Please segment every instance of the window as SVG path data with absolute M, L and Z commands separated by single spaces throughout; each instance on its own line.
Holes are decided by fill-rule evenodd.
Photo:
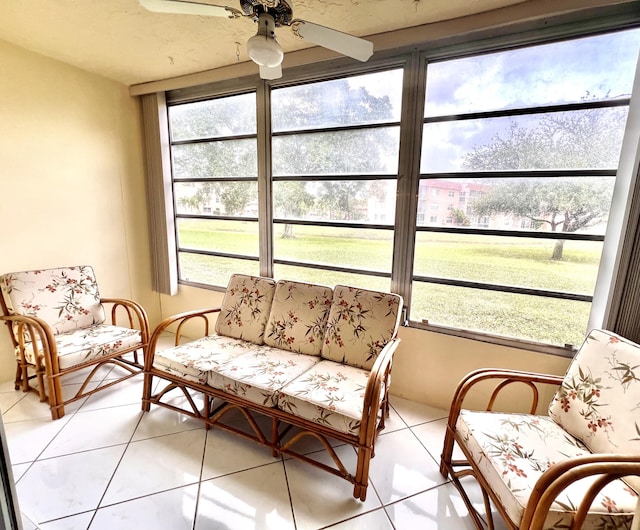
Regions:
M 484 40 L 482 54 L 459 47 L 417 51 L 355 67 L 330 65 L 309 77 L 309 67 L 269 83 L 258 82 L 260 92 L 243 79 L 235 92 L 226 85 L 207 97 L 205 88 L 168 95 L 172 166 L 180 281 L 224 288 L 231 273 L 240 272 L 328 284 L 346 283 L 385 291 L 392 285 L 405 297 L 410 325 L 452 333 L 482 335 L 485 340 L 524 340 L 540 345 L 579 344 L 585 334 L 597 277 L 640 38 L 637 28 L 518 47 Z M 405 72 L 407 62 L 418 64 L 426 82 L 403 86 L 414 74 Z M 418 127 L 413 117 L 425 107 Z
M 365 287 L 388 290 L 390 285 L 400 129 L 400 117 L 403 70 L 396 69 L 386 71 L 274 89 L 271 93 L 272 124 L 273 236 L 275 276 L 329 284 L 354 283 Z
M 640 40 L 638 29 L 427 63 L 420 183 L 444 182 L 466 192 L 466 225 L 455 224 L 436 230 L 418 223 L 416 236 L 411 318 L 453 327 L 553 344 L 580 344 L 586 331 L 613 190 Z
M 180 280 L 213 285 L 226 285 L 230 274 L 236 272 L 259 275 L 257 167 L 257 131 L 255 107 L 255 92 L 169 107 L 169 117 L 179 270 Z

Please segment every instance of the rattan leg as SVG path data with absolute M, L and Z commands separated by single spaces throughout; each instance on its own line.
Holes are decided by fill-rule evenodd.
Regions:
M 371 448 L 360 446 L 358 449 L 358 457 L 355 478 L 354 497 L 359 499 L 365 502 L 368 484 L 369 466 L 372 453 Z
M 23 369 L 19 360 L 16 363 L 16 374 L 14 384 L 14 388 L 15 390 L 19 390 L 22 385 L 22 381 L 25 379 L 23 373 Z
M 153 379 L 153 375 L 150 373 L 144 373 L 143 385 L 142 406 L 142 411 L 148 412 L 150 409 L 150 402 L 152 385 Z

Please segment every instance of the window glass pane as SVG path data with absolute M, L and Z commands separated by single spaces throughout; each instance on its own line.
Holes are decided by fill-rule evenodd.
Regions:
M 317 226 L 307 226 L 283 224 L 275 224 L 274 229 L 274 243 L 275 255 L 280 259 L 312 263 L 337 267 L 346 267 L 377 271 L 391 271 L 393 232 L 389 230 L 381 230 Z
M 240 216 L 245 217 L 257 217 L 258 212 L 257 195 L 257 181 L 227 181 L 213 182 L 174 182 L 174 197 L 177 214 L 194 214 Z
M 305 175 L 376 174 L 397 174 L 400 127 L 384 127 L 372 129 L 364 129 L 279 136 L 272 138 L 273 160 L 273 176 Z
M 414 282 L 412 294 L 412 315 L 428 319 L 429 323 L 518 338 L 562 346 L 566 344 L 580 345 L 584 339 L 591 303 L 481 290 L 462 287 L 447 286 L 418 282 Z
M 325 285 L 333 288 L 337 285 L 348 285 L 373 290 L 387 292 L 390 290 L 390 278 L 347 273 L 323 269 L 316 269 L 278 264 L 274 264 L 274 275 L 276 279 L 288 279 L 298 281 Z
M 271 95 L 272 105 L 272 127 L 274 132 L 349 125 L 362 125 L 400 120 L 403 72 L 399 69 L 322 82 L 300 85 L 273 90 Z
M 435 63 L 428 65 L 425 116 L 438 116 L 556 104 L 574 103 L 586 100 L 626 97 L 630 96 L 640 40 L 640 29 L 633 30 L 516 49 Z
M 177 227 L 179 247 L 183 248 L 214 251 L 224 253 L 245 255 L 257 257 L 259 252 L 258 233 L 258 222 L 199 219 L 177 219 Z
M 640 28 L 435 62 L 427 64 L 425 107 L 420 167 L 411 310 L 412 320 L 426 318 L 431 323 L 554 344 L 581 343 L 585 332 L 591 304 L 569 300 L 572 295 L 592 296 L 595 288 L 628 110 L 628 106 L 640 42 Z M 459 285 L 455 282 L 485 284 L 506 289 L 511 287 L 560 293 L 560 298 L 492 291 Z M 448 280 L 452 285 L 429 284 L 428 278 Z M 544 233 L 554 233 L 563 239 L 551 239 Z M 583 242 L 572 237 L 591 238 Z M 606 176 L 591 176 L 598 171 Z M 469 178 L 454 178 L 463 173 Z M 446 228 L 449 233 L 434 230 Z
M 196 178 L 207 179 L 222 177 L 257 177 L 257 151 L 255 139 L 210 142 L 175 145 L 172 149 L 172 162 L 174 179 Z
M 273 182 L 273 195 L 274 215 L 276 219 L 292 219 L 322 221 L 347 221 L 368 222 L 376 224 L 394 224 L 396 184 L 395 179 L 370 181 L 362 180 L 330 181 L 289 181 Z
M 256 103 L 255 92 L 210 100 L 177 105 L 169 107 L 169 121 L 172 141 L 176 141 L 206 138 L 230 136 L 256 133 Z
M 522 178 L 447 179 L 422 179 L 419 186 L 417 226 L 439 226 L 462 227 L 502 230 L 520 230 L 562 232 L 573 232 L 604 235 L 615 181 L 615 177 L 577 177 Z
M 421 162 L 421 173 L 497 170 L 617 168 L 628 107 L 609 107 L 575 111 L 443 122 L 425 123 L 423 131 Z
M 185 252 L 179 252 L 179 261 L 180 279 L 185 281 L 190 282 L 221 286 L 226 286 L 231 275 L 235 273 L 251 275 L 255 276 L 259 275 L 259 265 L 258 261 L 202 255 Z
M 416 237 L 415 275 L 556 291 L 588 295 L 593 295 L 602 248 L 602 242 L 501 237 L 497 236 L 419 232 Z

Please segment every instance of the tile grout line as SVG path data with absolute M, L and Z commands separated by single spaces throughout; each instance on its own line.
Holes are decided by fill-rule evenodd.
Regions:
M 132 441 L 136 431 L 140 425 L 144 414 L 140 414 L 138 421 L 129 438 L 129 440 L 126 444 L 124 449 L 104 490 L 98 502 L 92 517 L 91 518 L 88 528 L 90 528 L 94 520 L 108 490 L 117 472 Z

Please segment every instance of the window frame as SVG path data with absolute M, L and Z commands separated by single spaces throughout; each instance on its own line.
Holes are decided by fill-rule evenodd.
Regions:
M 221 287 L 196 281 L 183 279 L 180 263 L 180 257 L 181 253 L 223 258 L 260 262 L 261 250 L 260 242 L 257 256 L 185 247 L 181 244 L 179 234 L 179 219 L 194 219 L 198 220 L 252 222 L 256 222 L 260 233 L 260 213 L 257 217 L 249 216 L 235 216 L 206 213 L 199 214 L 183 213 L 178 213 L 178 208 L 175 190 L 175 185 L 182 183 L 255 182 L 258 186 L 258 202 L 260 192 L 259 187 L 260 173 L 258 164 L 256 177 L 218 177 L 214 178 L 184 177 L 175 178 L 173 169 L 174 163 L 173 146 L 188 145 L 250 139 L 255 139 L 258 147 L 260 123 L 256 122 L 256 132 L 231 135 L 222 135 L 206 136 L 189 139 L 174 140 L 171 133 L 171 121 L 169 116 L 170 108 L 202 101 L 210 101 L 254 93 L 257 107 L 258 91 L 256 87 L 239 84 L 237 89 L 226 88 L 206 97 L 194 98 L 178 98 L 168 99 L 167 110 L 168 119 L 167 123 L 169 135 L 168 141 L 171 160 L 171 184 L 173 208 L 173 226 L 175 241 L 175 250 L 178 284 L 190 285 L 197 287 L 217 290 Z
M 537 28 L 520 34 L 516 33 L 461 43 L 455 42 L 419 52 L 415 74 L 426 81 L 427 65 L 431 62 L 456 59 L 488 53 L 610 33 L 640 27 L 640 14 L 635 12 L 634 16 L 614 15 L 584 22 L 564 21 L 556 26 L 551 24 L 543 28 Z M 579 345 L 567 344 L 561 346 L 533 341 L 522 338 L 502 336 L 490 333 L 432 323 L 427 320 L 415 320 L 407 319 L 406 324 L 413 328 L 510 347 L 571 358 Z M 423 125 L 428 120 L 437 121 L 441 117 L 431 118 L 424 117 L 424 90 L 421 98 L 411 101 L 412 111 L 418 118 L 413 121 L 412 135 L 414 140 L 413 149 L 421 152 Z M 405 263 L 403 280 L 396 289 L 405 298 L 406 314 L 410 314 L 413 270 L 408 271 Z M 405 204 L 417 209 L 421 176 L 418 157 L 418 168 L 413 174 L 408 193 L 416 198 L 415 204 L 405 197 Z M 410 256 L 411 268 L 414 262 L 414 249 L 410 248 L 418 231 L 423 231 L 414 220 L 415 232 L 404 233 L 404 237 L 410 242 L 410 246 L 405 246 L 405 255 Z M 603 278 L 599 272 L 593 296 L 589 296 L 591 304 L 590 312 L 593 313 L 595 298 L 601 290 L 599 283 L 610 280 Z M 617 170 L 591 170 L 590 176 L 616 176 Z M 450 173 L 436 173 L 430 178 L 446 178 L 450 176 L 469 177 L 469 173 L 462 174 Z M 629 105 L 629 97 L 622 101 L 618 100 L 606 104 L 611 107 Z M 448 227 L 442 227 L 438 230 L 425 227 L 424 231 L 461 232 Z M 570 233 L 550 233 L 557 239 L 569 239 Z M 427 278 L 435 283 L 455 283 L 445 279 Z M 572 106 L 590 108 L 592 102 L 570 104 Z M 507 176 L 507 172 L 485 172 L 494 176 Z M 575 170 L 574 176 L 587 176 L 585 170 Z M 494 112 L 480 112 L 477 116 L 488 116 Z M 594 326 L 594 319 L 589 317 L 589 326 Z M 607 236 L 594 236 L 604 242 Z M 469 285 L 459 282 L 459 286 L 474 286 L 472 281 Z M 554 297 L 559 297 L 555 292 L 547 291 Z M 490 236 L 492 230 L 482 229 Z M 499 112 L 514 113 L 509 111 L 495 111 L 496 116 Z M 570 170 L 562 176 L 571 176 Z M 621 240 L 616 242 L 616 246 L 623 244 Z M 536 111 L 526 111 L 522 114 L 532 113 Z M 402 208 L 399 202 L 397 209 Z M 540 295 L 546 291 L 540 290 Z M 552 108 L 559 106 L 546 106 Z M 564 108 L 555 110 L 568 110 Z
M 404 62 L 401 57 L 390 61 L 378 62 L 372 67 L 363 66 L 342 68 L 338 71 L 334 70 L 330 75 L 322 75 L 321 71 L 311 78 L 302 75 L 292 80 L 269 83 L 270 88 L 274 90 L 318 82 L 323 82 L 400 69 L 404 69 Z M 265 168 L 269 175 L 270 184 L 277 182 L 299 182 L 336 181 L 341 182 L 358 181 L 398 181 L 399 175 L 400 160 L 398 160 L 398 170 L 394 173 L 327 175 L 296 175 L 274 176 L 271 171 L 271 167 Z M 272 264 L 314 269 L 320 269 L 335 272 L 374 277 L 388 278 L 390 283 L 393 276 L 393 262 L 388 272 L 384 271 L 363 268 L 339 266 L 299 261 L 273 257 Z M 271 131 L 271 138 L 290 136 L 309 133 L 320 134 L 331 132 L 378 129 L 383 128 L 398 127 L 402 132 L 402 116 L 400 120 L 392 120 L 364 124 L 293 129 L 275 132 Z M 371 222 L 330 221 L 322 220 L 318 221 L 280 218 L 273 216 L 271 226 L 289 224 L 296 226 L 311 226 L 335 228 L 364 229 L 394 231 L 394 225 Z M 401 147 L 399 147 L 398 159 L 401 155 Z M 272 232 L 270 242 L 274 241 Z M 269 90 L 269 104 L 271 91 Z
M 478 32 L 476 37 L 459 36 L 429 43 L 417 48 L 392 50 L 380 53 L 367 64 L 355 64 L 349 60 L 342 59 L 285 69 L 283 79 L 271 81 L 260 81 L 255 76 L 166 92 L 168 105 L 255 90 L 257 102 L 258 184 L 259 263 L 261 275 L 273 277 L 273 263 L 298 265 L 299 263 L 273 259 L 273 227 L 283 221 L 274 219 L 271 203 L 273 178 L 271 172 L 270 89 L 304 82 L 321 81 L 400 67 L 404 68 L 404 84 L 401 115 L 400 145 L 395 224 L 390 228 L 394 230 L 393 253 L 390 290 L 404 296 L 406 306 L 410 308 L 414 255 L 414 238 L 419 229 L 416 222 L 419 183 L 421 177 L 419 168 L 424 118 L 424 98 L 426 67 L 429 61 L 444 60 L 466 56 L 633 28 L 640 26 L 640 14 L 629 17 L 628 5 L 619 10 L 607 8 L 605 17 L 597 10 L 590 10 L 591 15 L 565 15 L 546 20 L 542 23 L 516 23 L 501 29 L 497 37 L 495 31 Z M 563 347 L 507 337 L 415 321 L 405 321 L 405 325 L 420 329 L 534 351 L 570 357 L 573 351 L 571 344 Z M 220 291 L 224 291 L 224 286 L 214 286 L 178 280 L 178 283 Z M 371 271 L 345 268 L 344 272 L 371 274 Z M 569 234 L 563 234 L 561 239 L 570 239 Z M 575 16 L 585 19 L 576 21 Z M 365 224 L 369 228 L 377 225 Z

